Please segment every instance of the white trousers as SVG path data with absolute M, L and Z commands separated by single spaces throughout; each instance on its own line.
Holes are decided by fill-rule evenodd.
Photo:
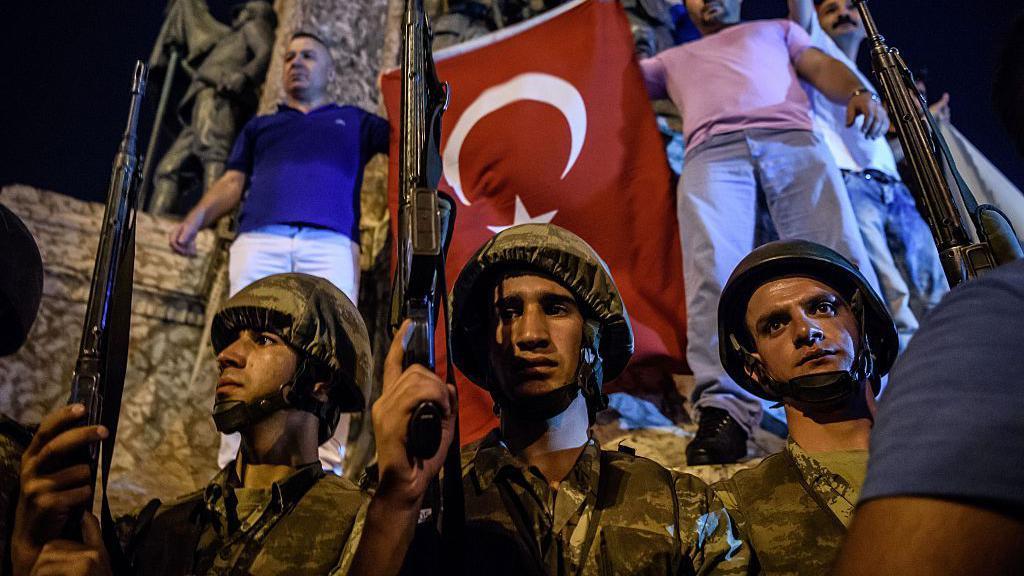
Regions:
M 262 278 L 278 273 L 301 272 L 325 278 L 344 292 L 354 303 L 358 302 L 360 244 L 339 233 L 318 228 L 288 225 L 270 225 L 239 234 L 230 249 L 229 272 L 230 294 L 234 295 L 244 287 Z M 343 414 L 333 437 L 319 447 L 319 456 L 324 469 L 340 475 L 349 428 L 349 415 Z M 240 434 L 222 435 L 217 464 L 222 467 L 235 458 L 240 444 Z

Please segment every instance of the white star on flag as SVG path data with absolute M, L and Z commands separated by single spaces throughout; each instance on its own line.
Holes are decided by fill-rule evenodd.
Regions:
M 532 223 L 550 223 L 558 211 L 554 210 L 541 214 L 532 217 L 527 211 L 520 197 L 516 194 L 515 199 L 515 211 L 513 224 L 506 226 L 488 226 L 489 230 L 496 234 L 514 226 L 521 224 Z

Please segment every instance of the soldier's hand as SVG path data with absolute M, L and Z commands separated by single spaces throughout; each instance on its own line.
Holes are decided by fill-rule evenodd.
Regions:
M 852 126 L 858 116 L 863 116 L 862 131 L 867 138 L 873 139 L 885 134 L 889 126 L 888 116 L 877 96 L 870 92 L 864 91 L 850 99 L 847 105 L 847 127 Z
M 407 320 L 396 335 L 385 361 L 382 396 L 373 404 L 372 417 L 376 439 L 380 484 L 377 495 L 404 507 L 418 507 L 429 483 L 439 473 L 453 435 L 456 412 L 456 392 L 453 386 L 445 384 L 435 373 L 420 365 L 415 365 L 403 370 L 402 365 L 409 332 L 409 324 Z M 415 407 L 426 400 L 436 402 L 443 411 L 441 443 L 437 453 L 429 459 L 421 461 L 410 457 L 406 449 L 408 424 Z
M 98 521 L 90 512 L 82 516 L 81 528 L 83 543 L 67 540 L 53 540 L 44 546 L 31 572 L 32 576 L 62 575 L 67 576 L 110 576 L 112 572 L 108 554 L 103 541 Z
M 951 116 L 951 112 L 949 104 L 950 98 L 948 93 L 944 93 L 940 99 L 929 106 L 930 113 L 939 121 L 948 122 Z
M 178 254 L 186 256 L 194 256 L 197 254 L 195 240 L 198 233 L 198 226 L 194 223 L 190 217 L 186 217 L 182 222 L 172 229 L 169 235 L 169 244 L 172 250 Z
M 77 458 L 91 445 L 107 437 L 107 429 L 101 426 L 75 426 L 85 413 L 84 405 L 76 404 L 59 408 L 45 417 L 33 439 L 22 456 L 20 491 L 11 543 L 11 550 L 14 572 L 20 574 L 28 573 L 45 545 L 59 536 L 73 512 L 91 508 L 94 487 L 91 482 L 90 466 Z

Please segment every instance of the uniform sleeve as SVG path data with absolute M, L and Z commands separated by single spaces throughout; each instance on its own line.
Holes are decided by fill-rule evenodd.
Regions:
M 639 64 L 646 89 L 651 99 L 663 99 L 668 97 L 667 88 L 667 71 L 663 61 L 657 56 L 640 60 Z
M 390 126 L 387 120 L 379 116 L 367 113 L 364 119 L 363 126 L 363 146 L 366 153 L 365 157 L 367 160 L 378 154 L 388 154 L 389 150 L 389 146 Z
M 804 29 L 794 22 L 787 20 L 781 21 L 784 30 L 784 34 L 790 61 L 794 63 L 798 60 L 800 55 L 807 49 L 812 47 L 811 38 Z
M 349 573 L 350 569 L 363 534 L 363 529 L 366 522 L 366 515 L 370 499 L 365 497 L 355 517 L 352 529 L 341 553 L 338 564 L 331 572 L 331 576 L 343 576 Z
M 254 160 L 254 144 L 255 122 L 258 118 L 252 118 L 243 128 L 236 139 L 233 147 L 225 166 L 225 170 L 238 170 L 251 177 Z
M 694 573 L 700 575 L 744 575 L 748 573 L 749 563 L 749 548 L 740 536 L 739 531 L 732 516 L 716 493 L 700 479 L 688 474 L 679 474 L 676 480 L 676 490 L 680 506 L 680 530 L 687 530 L 682 540 L 684 548 L 683 554 L 691 559 Z
M 877 498 L 910 495 L 991 503 L 1024 511 L 1024 392 L 1021 375 L 1024 365 L 1024 262 L 1013 262 L 951 291 L 929 314 L 892 371 L 888 387 L 882 397 L 872 435 L 867 477 L 861 495 L 861 502 Z

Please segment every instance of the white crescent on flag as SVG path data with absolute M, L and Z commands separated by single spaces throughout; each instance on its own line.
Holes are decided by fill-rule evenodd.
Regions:
M 462 113 L 447 140 L 442 155 L 444 176 L 459 201 L 466 206 L 472 205 L 462 190 L 459 161 L 462 145 L 475 125 L 487 115 L 515 102 L 523 100 L 540 102 L 554 107 L 560 111 L 567 121 L 570 130 L 571 142 L 569 157 L 560 178 L 564 179 L 577 160 L 586 138 L 587 126 L 586 105 L 580 93 L 570 82 L 549 74 L 532 72 L 518 75 L 506 82 L 483 91 Z

